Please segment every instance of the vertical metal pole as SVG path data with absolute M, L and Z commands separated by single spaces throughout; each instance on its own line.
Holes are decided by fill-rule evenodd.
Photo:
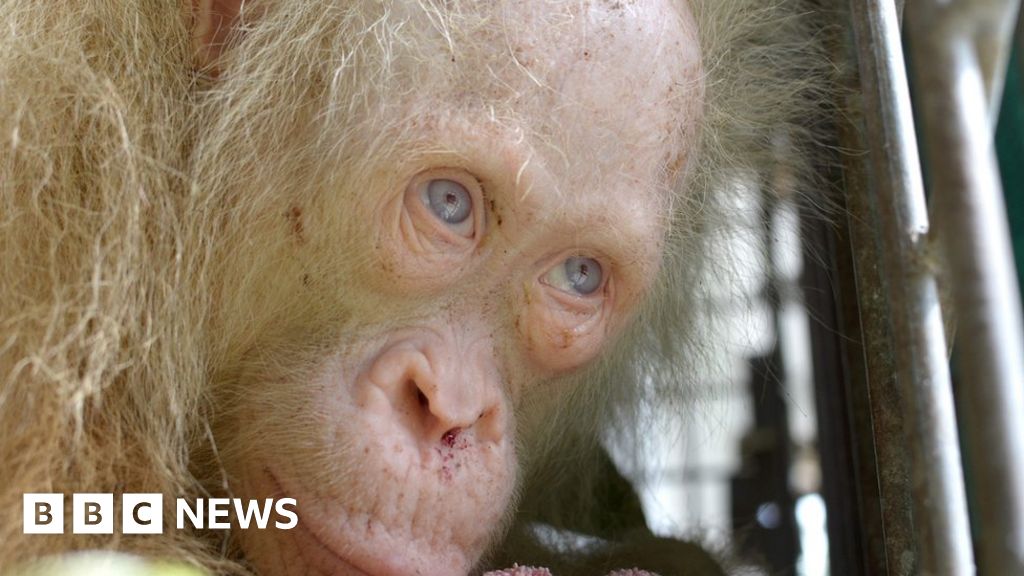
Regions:
M 890 307 L 887 301 L 881 252 L 877 202 L 870 194 L 870 172 L 866 157 L 847 154 L 842 156 L 848 238 L 843 242 L 850 251 L 849 261 L 842 259 L 843 251 L 839 251 L 837 284 L 843 297 L 844 334 L 851 340 L 845 340 L 847 359 L 846 375 L 850 378 L 850 394 L 847 400 L 858 448 L 859 472 L 862 476 L 859 494 L 862 503 L 861 524 L 867 558 L 867 576 L 915 576 L 919 574 L 912 514 L 913 503 L 906 438 L 905 405 L 897 377 Z M 840 125 L 840 145 L 849 150 L 868 150 L 862 121 L 850 126 Z M 845 291 L 856 285 L 855 298 L 850 298 Z
M 901 44 L 896 6 L 893 0 L 850 0 L 858 51 L 874 186 L 878 194 L 888 298 L 892 312 L 898 378 L 903 391 L 907 438 L 910 448 L 917 550 L 921 574 L 958 576 L 974 573 L 974 566 L 945 340 L 935 276 L 929 265 L 927 238 L 929 226 Z
M 978 515 L 980 566 L 986 575 L 1024 574 L 1024 324 L 998 168 L 995 161 L 993 135 L 989 118 L 989 91 L 994 84 L 982 74 L 1003 74 L 1006 70 L 992 71 L 981 64 L 1006 59 L 992 50 L 1007 50 L 1011 36 L 987 38 L 984 58 L 978 52 L 977 34 L 1012 27 L 990 19 L 1013 21 L 1017 13 L 1017 3 L 1007 0 L 962 0 L 953 3 L 928 0 L 920 3 L 908 18 L 928 147 L 935 213 L 946 252 L 960 324 L 957 345 L 963 396 L 971 427 L 968 434 L 974 463 L 972 474 Z
M 963 18 L 971 29 L 977 57 L 977 64 L 980 68 L 984 85 L 988 110 L 992 126 L 997 123 L 1010 53 L 1008 45 L 1012 38 L 1017 20 L 1017 0 L 969 0 L 959 2 L 958 8 L 972 13 Z

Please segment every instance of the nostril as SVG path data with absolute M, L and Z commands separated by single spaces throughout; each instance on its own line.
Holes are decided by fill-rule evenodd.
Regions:
M 420 407 L 425 409 L 429 408 L 430 402 L 428 398 L 419 387 L 414 384 L 416 383 L 410 382 L 412 386 L 416 391 L 417 396 L 417 400 Z
M 450 448 L 454 447 L 454 446 L 459 434 L 461 433 L 462 429 L 458 427 L 455 427 L 445 432 L 442 436 L 442 442 L 446 447 Z
M 481 410 L 479 405 L 475 406 L 477 398 L 471 393 L 464 396 L 458 394 L 458 382 L 447 388 L 437 385 L 427 377 L 421 378 L 415 375 L 403 378 L 403 399 L 399 405 L 404 424 L 413 435 L 434 447 L 455 448 L 466 443 L 467 439 L 464 433 L 469 429 L 472 437 L 470 441 L 485 440 L 489 442 L 500 436 L 500 431 L 492 429 L 500 422 L 494 416 L 498 411 L 491 406 Z

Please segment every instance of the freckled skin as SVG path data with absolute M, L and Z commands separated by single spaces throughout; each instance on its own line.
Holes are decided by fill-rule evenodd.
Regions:
M 499 535 L 514 507 L 517 472 L 515 409 L 530 387 L 583 368 L 608 346 L 628 321 L 657 272 L 669 189 L 690 154 L 700 109 L 699 54 L 693 21 L 671 2 L 554 2 L 530 0 L 496 16 L 507 41 L 482 49 L 466 65 L 493 72 L 477 86 L 459 86 L 462 96 L 485 104 L 492 97 L 513 108 L 515 120 L 493 121 L 477 107 L 453 108 L 453 87 L 396 95 L 397 105 L 422 120 L 405 139 L 454 149 L 461 163 L 423 167 L 411 181 L 379 187 L 395 191 L 362 199 L 352 228 L 368 239 L 366 286 L 418 312 L 406 320 L 372 326 L 320 356 L 309 373 L 275 385 L 288 390 L 287 417 L 302 423 L 289 434 L 295 450 L 280 449 L 281 441 L 225 455 L 234 494 L 243 498 L 290 497 L 298 499 L 299 527 L 291 531 L 238 531 L 242 550 L 260 573 L 268 576 L 334 574 L 465 576 Z M 420 182 L 441 177 L 466 188 L 474 206 L 470 219 L 455 226 L 442 221 L 422 201 Z M 602 285 L 591 295 L 567 291 L 553 271 L 576 255 L 595 259 L 602 268 Z M 282 226 L 298 249 L 315 241 L 318 210 L 286 206 Z M 271 399 L 241 411 L 243 423 L 257 427 Z M 322 288 L 313 270 L 313 283 L 304 275 L 305 295 Z

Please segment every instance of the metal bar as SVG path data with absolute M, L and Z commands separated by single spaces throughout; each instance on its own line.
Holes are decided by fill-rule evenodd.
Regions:
M 988 103 L 992 84 L 984 75 L 1004 75 L 1005 69 L 990 71 L 991 60 L 1006 62 L 1005 54 L 978 54 L 978 35 L 1012 29 L 1019 3 L 1003 0 L 962 0 L 952 3 L 930 0 L 920 3 L 909 22 L 928 148 L 935 216 L 941 233 L 959 317 L 958 357 L 966 416 L 971 425 L 966 436 L 973 456 L 972 476 L 980 537 L 977 543 L 980 567 L 985 574 L 1024 574 L 1024 324 L 999 173 L 996 163 Z M 987 50 L 1006 51 L 1012 40 L 1009 33 L 986 40 Z M 1006 19 L 1010 26 L 992 26 L 993 19 Z
M 912 514 L 912 497 L 902 395 L 896 376 L 891 314 L 885 294 L 885 279 L 882 268 L 877 200 L 870 192 L 867 157 L 845 153 L 842 157 L 845 195 L 843 206 L 847 213 L 847 237 L 839 239 L 849 252 L 839 251 L 837 284 L 843 300 L 843 333 L 847 335 L 846 372 L 851 381 L 849 403 L 859 455 L 861 513 L 869 575 L 912 576 L 919 574 Z M 840 123 L 839 142 L 846 150 L 867 150 L 863 127 Z M 847 286 L 856 286 L 856 295 L 845 294 Z M 861 107 L 851 103 L 847 108 L 853 111 Z
M 1008 43 L 1012 41 L 1019 5 L 1017 0 L 961 0 L 944 9 L 950 13 L 943 17 L 947 24 L 952 24 L 961 28 L 960 34 L 969 34 L 974 40 L 977 57 L 977 64 L 981 69 L 991 124 L 995 125 L 998 119 L 1009 56 Z
M 964 486 L 943 327 L 935 278 L 928 264 L 926 237 L 929 227 L 902 50 L 897 9 L 893 0 L 850 0 L 865 107 L 873 182 L 878 196 L 883 235 L 881 239 L 888 298 L 892 314 L 897 370 L 907 422 L 905 429 L 910 452 L 917 551 L 921 574 L 961 576 L 974 571 Z
M 837 226 L 836 274 L 833 284 L 837 293 L 844 345 L 844 373 L 849 383 L 846 402 L 852 426 L 852 437 L 856 446 L 860 529 L 863 535 L 866 576 L 915 576 L 919 573 L 912 516 L 912 496 L 902 397 L 897 379 L 890 308 L 887 302 L 880 243 L 878 199 L 871 192 L 868 156 L 860 154 L 840 154 L 841 174 L 830 179 L 844 192 L 835 202 L 847 218 Z M 856 69 L 851 69 L 844 84 L 845 89 L 837 91 L 839 109 L 845 112 L 836 116 L 837 150 L 868 150 L 861 83 Z M 843 47 L 833 50 L 836 61 L 856 61 L 856 48 L 845 33 L 836 37 Z M 844 13 L 845 21 L 853 22 L 852 16 Z
M 851 363 L 844 356 L 855 335 L 848 332 L 838 300 L 856 305 L 853 276 L 848 243 L 840 225 L 839 236 L 804 206 L 801 216 L 801 239 L 805 255 L 801 291 L 808 315 L 816 320 L 810 323 L 813 377 L 816 403 L 819 445 L 830 447 L 820 451 L 822 478 L 822 492 L 828 512 L 826 519 L 829 537 L 830 573 L 835 574 L 884 576 L 886 572 L 884 537 L 877 495 L 879 482 L 873 454 L 873 434 L 862 353 Z
M 1024 17 L 1018 14 L 1017 26 L 1015 36 L 1016 37 L 1015 48 L 1022 57 L 1018 57 L 1018 65 L 1024 68 Z

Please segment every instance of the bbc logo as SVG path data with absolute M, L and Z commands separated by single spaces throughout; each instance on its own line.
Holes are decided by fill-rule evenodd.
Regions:
M 237 498 L 217 498 L 189 500 L 177 497 L 173 502 L 176 529 L 196 529 L 229 530 L 234 525 L 243 530 L 253 528 L 262 530 L 272 526 L 277 529 L 290 530 L 298 525 L 297 501 L 292 498 L 245 500 Z M 72 534 L 113 534 L 115 517 L 114 495 L 109 493 L 74 493 L 72 497 Z M 121 515 L 120 534 L 163 534 L 163 495 L 158 493 L 124 493 L 121 497 Z M 28 493 L 23 496 L 24 534 L 63 534 L 65 527 L 65 495 L 57 493 Z
M 114 495 L 109 493 L 74 493 L 72 497 L 72 534 L 114 534 Z M 59 493 L 24 493 L 23 498 L 23 533 L 28 534 L 63 534 L 65 529 L 64 516 L 65 496 Z M 163 495 L 158 493 L 122 494 L 121 534 L 159 534 L 163 532 Z

